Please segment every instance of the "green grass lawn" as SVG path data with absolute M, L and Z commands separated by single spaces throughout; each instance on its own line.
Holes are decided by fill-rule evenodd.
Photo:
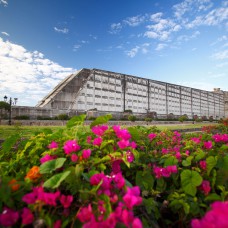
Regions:
M 0 139 L 6 139 L 8 137 L 17 133 L 19 133 L 23 136 L 21 137 L 29 137 L 37 132 L 41 132 L 45 129 L 51 129 L 53 131 L 58 131 L 56 130 L 64 128 L 64 126 L 16 126 L 0 125 Z
M 37 132 L 41 132 L 45 129 L 50 129 L 53 131 L 57 131 L 58 129 L 62 129 L 66 126 L 17 126 L 11 125 L 13 126 L 4 125 L 0 125 L 0 139 L 5 139 L 10 136 L 14 134 L 19 133 L 23 136 L 21 137 L 28 137 L 32 135 Z M 180 124 L 174 125 L 176 124 L 170 125 L 156 125 L 158 129 L 162 130 L 169 129 L 171 130 L 182 129 L 201 128 L 203 126 L 214 125 L 214 123 L 196 123 L 194 124 Z M 151 126 L 153 126 L 153 124 L 148 125 Z

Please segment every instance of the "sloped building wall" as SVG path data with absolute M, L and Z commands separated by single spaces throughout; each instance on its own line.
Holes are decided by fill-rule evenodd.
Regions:
M 188 115 L 190 118 L 194 115 L 221 118 L 225 116 L 224 103 L 224 96 L 223 92 L 210 92 L 191 88 L 172 84 L 123 74 L 95 69 L 83 69 L 75 74 L 71 75 L 62 82 L 48 95 L 44 98 L 38 106 L 39 107 L 47 108 L 60 111 L 67 113 L 73 113 L 82 112 L 95 109 L 102 112 L 118 113 L 128 110 L 132 110 L 134 114 L 141 114 L 151 112 L 155 112 L 159 115 L 167 115 L 171 113 L 175 115 Z

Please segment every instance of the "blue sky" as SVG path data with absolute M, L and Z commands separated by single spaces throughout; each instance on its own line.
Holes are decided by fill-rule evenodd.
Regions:
M 220 88 L 228 91 L 228 0 L 145 0 L 141 1 L 131 0 L 117 0 L 113 1 L 101 0 L 69 0 L 65 1 L 57 0 L 0 0 L 0 97 L 6 96 L 19 98 L 18 105 L 35 105 L 64 78 L 71 73 L 82 68 L 95 68 L 134 75 L 210 91 L 214 88 Z

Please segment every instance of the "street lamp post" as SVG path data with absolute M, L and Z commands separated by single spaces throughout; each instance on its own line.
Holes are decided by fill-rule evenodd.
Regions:
M 11 110 L 12 105 L 16 105 L 18 98 L 14 98 L 14 102 L 12 102 L 12 98 L 10 96 L 9 101 L 10 102 L 8 102 L 10 106 L 9 111 L 9 122 L 8 122 L 10 126 L 11 124 L 12 115 L 11 117 L 12 112 L 12 108 Z M 5 94 L 4 99 L 4 101 L 7 102 L 7 98 L 8 98 Z
M 192 112 L 192 120 L 193 120 L 192 124 L 194 124 L 194 112 Z

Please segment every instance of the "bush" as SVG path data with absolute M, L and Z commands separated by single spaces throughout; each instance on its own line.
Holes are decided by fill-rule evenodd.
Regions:
M 70 117 L 66 114 L 59 114 L 57 117 L 58 120 L 68 120 L 69 118 Z
M 144 119 L 146 122 L 152 122 L 153 119 L 148 117 Z
M 17 116 L 13 118 L 16 120 L 29 120 L 31 118 L 29 116 L 25 115 L 20 115 L 22 116 Z
M 177 119 L 182 123 L 188 119 L 184 114 L 183 116 L 181 116 Z
M 135 122 L 137 118 L 135 118 L 137 117 L 133 115 L 129 115 L 128 118 L 129 121 L 134 122 Z
M 228 187 L 227 169 L 228 165 L 228 126 L 221 125 L 223 133 L 198 133 L 181 135 L 178 131 L 159 131 L 154 127 L 137 126 L 126 129 L 120 126 L 108 127 L 105 123 L 111 119 L 110 115 L 99 117 L 88 126 L 83 125 L 86 115 L 72 117 L 68 122 L 66 129 L 62 129 L 56 132 L 44 131 L 26 140 L 20 140 L 20 133 L 10 137 L 1 145 L 0 155 L 1 165 L 0 174 L 1 178 L 0 189 L 0 227 L 9 227 L 36 226 L 38 222 L 43 227 L 166 227 L 174 228 L 190 227 L 191 222 L 197 225 L 197 219 L 205 215 L 213 202 L 224 201 L 223 206 L 227 205 Z M 226 215 L 223 209 L 215 212 L 217 222 Z M 223 204 L 217 202 L 216 206 Z

